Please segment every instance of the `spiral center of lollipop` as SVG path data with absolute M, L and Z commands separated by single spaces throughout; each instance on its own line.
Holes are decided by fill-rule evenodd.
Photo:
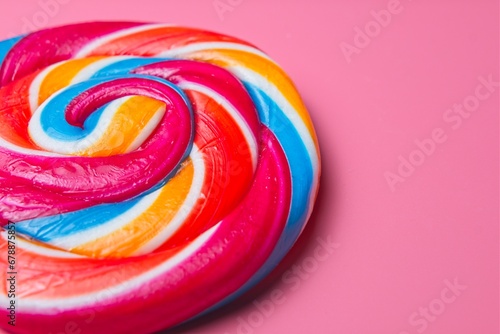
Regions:
M 243 84 L 228 71 L 210 64 L 192 61 L 156 58 L 101 56 L 59 62 L 29 77 L 18 79 L 1 89 L 29 82 L 31 115 L 27 121 L 27 146 L 31 141 L 33 148 L 9 152 L 9 161 L 0 159 L 1 171 L 10 173 L 6 187 L 16 190 L 8 194 L 20 209 L 1 212 L 4 217 L 16 222 L 18 232 L 45 243 L 79 254 L 95 257 L 125 257 L 178 247 L 186 244 L 219 222 L 235 208 L 250 189 L 258 159 L 259 120 L 254 105 Z M 73 74 L 72 78 L 62 81 L 59 75 Z M 23 198 L 31 198 L 28 206 Z

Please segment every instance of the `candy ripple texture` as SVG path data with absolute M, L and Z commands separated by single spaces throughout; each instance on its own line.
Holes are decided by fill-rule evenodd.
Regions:
M 7 326 L 7 256 L 1 256 L 1 326 L 15 333 L 39 333 L 62 332 L 70 325 L 84 333 L 148 333 L 174 326 L 231 301 L 257 283 L 275 267 L 296 241 L 310 216 L 319 186 L 320 162 L 318 143 L 309 115 L 292 82 L 279 66 L 258 48 L 239 39 L 207 31 L 170 25 L 120 22 L 92 22 L 48 29 L 0 42 L 0 226 L 13 221 L 17 232 L 16 257 L 17 282 L 16 291 L 16 327 Z M 0 238 L 0 254 L 8 254 L 7 231 L 2 227 Z

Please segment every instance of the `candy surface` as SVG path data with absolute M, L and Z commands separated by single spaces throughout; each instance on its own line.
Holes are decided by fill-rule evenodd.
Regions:
M 319 185 L 320 162 L 318 145 L 311 120 L 293 84 L 280 67 L 259 49 L 239 39 L 201 30 L 160 24 L 95 22 L 48 29 L 0 43 L 0 224 L 14 222 L 17 235 L 16 242 L 17 299 L 16 326 L 8 329 L 17 333 L 40 333 L 63 331 L 69 322 L 76 323 L 84 333 L 147 333 L 173 326 L 230 301 L 253 286 L 273 269 L 296 241 L 310 216 Z M 8 305 L 7 256 L 1 256 L 1 305 Z M 1 254 L 8 253 L 8 232 L 2 228 L 0 240 Z M 2 306 L 3 318 L 9 314 Z

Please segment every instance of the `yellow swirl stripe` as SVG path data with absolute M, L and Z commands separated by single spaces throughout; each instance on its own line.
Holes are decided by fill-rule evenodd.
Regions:
M 165 185 L 161 190 L 159 195 L 151 206 L 138 217 L 119 229 L 109 234 L 90 242 L 78 246 L 69 251 L 78 254 L 86 255 L 90 257 L 127 257 L 133 255 L 140 248 L 153 239 L 160 230 L 165 229 L 180 209 L 188 194 L 192 184 L 194 173 L 193 165 L 191 159 L 182 170 Z
M 88 66 L 107 57 L 89 57 L 91 58 L 78 59 L 60 63 L 59 65 L 54 67 L 51 71 L 46 74 L 40 86 L 38 94 L 38 105 L 42 104 L 46 100 L 56 92 L 61 89 L 67 87 L 78 74 L 81 71 Z
M 103 133 L 98 140 L 85 150 L 75 153 L 75 155 L 82 156 L 104 157 L 128 152 L 134 149 L 149 135 L 163 116 L 165 104 L 157 100 L 143 96 L 132 96 L 123 103 L 114 114 L 109 126 L 101 132 Z M 134 142 L 140 136 L 142 141 Z M 151 131 L 145 131 L 146 126 Z

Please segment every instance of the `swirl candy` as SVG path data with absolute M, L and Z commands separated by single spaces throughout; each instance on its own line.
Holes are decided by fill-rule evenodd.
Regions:
M 45 30 L 0 42 L 0 222 L 3 227 L 0 238 L 2 287 L 0 296 L 2 317 L 7 320 L 12 313 L 5 306 L 15 302 L 15 327 L 2 320 L 1 326 L 15 333 L 79 332 L 84 333 L 147 333 L 171 327 L 233 300 L 254 285 L 273 269 L 296 241 L 311 213 L 318 188 L 320 166 L 318 145 L 310 118 L 291 80 L 268 56 L 250 44 L 235 38 L 206 31 L 160 24 L 98 22 L 73 25 Z M 15 229 L 15 298 L 10 297 L 7 224 Z

